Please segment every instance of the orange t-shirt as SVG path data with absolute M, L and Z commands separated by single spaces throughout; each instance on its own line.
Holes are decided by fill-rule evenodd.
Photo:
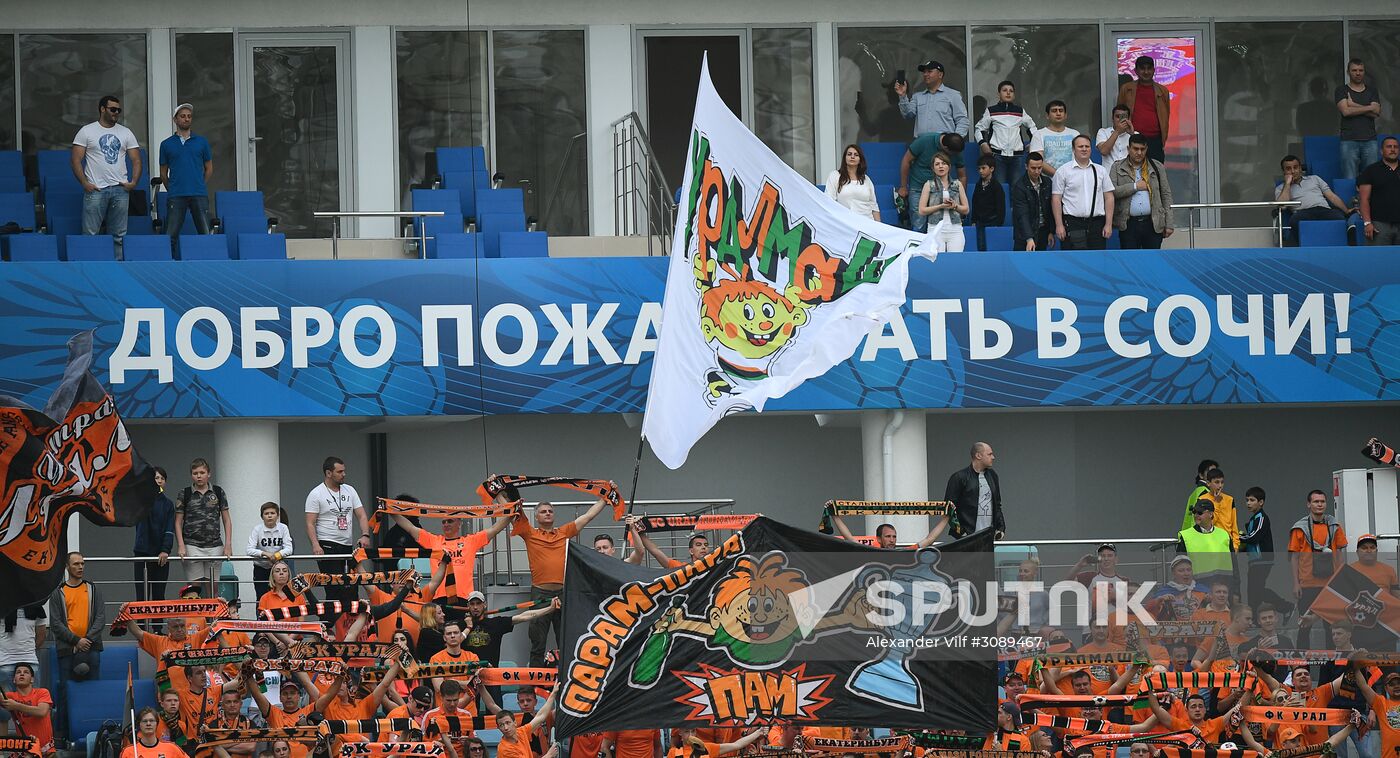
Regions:
M 1291 528 L 1289 536 L 1288 552 L 1299 554 L 1297 569 L 1299 584 L 1303 587 L 1321 587 L 1326 585 L 1333 572 L 1327 572 L 1327 576 L 1313 577 L 1313 566 L 1314 554 L 1308 539 L 1299 528 Z M 1334 567 L 1340 566 L 1343 560 L 1339 553 L 1348 543 L 1342 526 L 1338 524 L 1331 548 L 1334 552 L 1326 556 L 1333 560 Z M 1309 521 L 1313 541 L 1320 545 L 1328 543 L 1328 524 Z
M 296 726 L 299 720 L 310 713 L 314 706 L 308 705 L 290 713 L 284 711 L 280 705 L 273 704 L 266 717 L 267 724 L 271 728 L 286 728 Z M 304 743 L 293 741 L 288 741 L 292 758 L 306 758 L 310 753 L 310 748 Z
M 600 732 L 576 735 L 571 738 L 569 758 L 596 758 L 601 751 L 605 734 Z
M 531 727 L 527 725 L 517 726 L 515 740 L 506 740 L 503 736 L 496 748 L 496 758 L 532 758 L 531 739 Z
M 269 589 L 258 600 L 257 609 L 260 615 L 262 611 L 298 606 L 307 604 L 308 600 L 304 594 L 294 594 L 291 600 L 277 590 Z
M 575 522 L 568 522 L 564 526 L 546 530 L 537 529 L 522 515 L 517 515 L 512 524 L 511 534 L 522 538 L 525 542 L 531 575 L 532 586 L 541 586 L 555 584 L 562 584 L 564 573 L 564 559 L 567 540 L 579 534 L 579 530 Z
M 1086 670 L 1090 676 L 1090 688 L 1093 695 L 1106 695 L 1122 673 L 1122 666 L 1106 664 L 1093 664 L 1072 669 L 1068 668 L 1061 672 L 1061 678 L 1067 677 L 1076 670 Z M 1076 652 L 1088 654 L 1115 652 L 1121 650 L 1121 646 L 1115 645 L 1110 641 L 1103 644 L 1091 642 L 1080 647 Z
M 1313 708 L 1326 708 L 1328 704 L 1335 696 L 1335 687 L 1329 682 L 1315 687 L 1305 696 L 1304 707 Z M 1322 725 L 1289 724 L 1303 734 L 1303 745 L 1316 745 L 1321 744 L 1327 740 L 1329 736 L 1327 727 Z M 1289 687 L 1291 693 L 1296 691 Z
M 833 727 L 809 726 L 802 728 L 802 736 L 810 738 L 818 738 L 847 740 L 851 739 L 852 731 L 849 727 Z
M 13 718 L 17 723 L 21 733 L 38 741 L 41 755 L 48 755 L 55 752 L 52 721 L 53 711 L 53 701 L 49 691 L 44 688 L 32 687 L 28 694 L 22 694 L 16 690 L 5 691 L 5 696 L 27 706 L 36 706 L 47 703 L 50 707 L 50 714 L 42 717 L 19 714 L 13 714 Z
M 490 542 L 490 536 L 484 531 L 472 533 L 450 540 L 440 535 L 423 530 L 418 533 L 417 542 L 423 548 L 442 551 L 450 557 L 449 571 L 443 582 L 437 587 L 435 598 L 451 597 L 466 598 L 474 589 L 474 577 L 475 559 L 478 552 Z
M 1370 707 L 1375 711 L 1377 723 L 1380 731 L 1381 751 L 1381 756 L 1391 756 L 1396 755 L 1396 751 L 1400 751 L 1400 700 L 1390 700 L 1385 695 L 1377 693 L 1369 702 Z
M 607 733 L 614 745 L 614 758 L 654 758 L 658 734 L 656 730 L 646 729 L 626 730 Z
M 412 643 L 416 646 L 421 629 L 418 620 L 408 613 L 406 609 L 421 614 L 422 609 L 430 600 L 421 589 L 409 592 L 405 597 L 399 610 L 374 622 L 378 640 L 385 643 L 392 642 L 393 632 L 402 630 L 409 634 Z M 376 587 L 371 586 L 368 593 L 371 604 L 379 605 L 388 602 L 394 598 L 395 594 L 382 591 Z
M 178 694 L 181 732 L 187 736 L 200 734 L 202 725 L 217 708 L 220 692 L 211 687 L 207 687 L 200 693 L 196 694 L 190 691 L 183 671 L 176 667 L 170 670 L 173 688 Z
M 156 745 L 152 747 L 140 744 L 140 752 L 138 757 L 135 746 L 131 745 L 126 746 L 121 753 L 120 758 L 188 758 L 183 749 L 173 743 L 158 741 Z
M 378 708 L 378 704 L 368 696 L 358 701 L 344 702 L 338 694 L 325 708 L 324 715 L 328 720 L 355 720 L 372 719 Z M 336 736 L 343 742 L 357 742 L 366 740 L 366 735 L 359 733 L 347 733 Z
M 172 650 L 197 648 L 203 646 L 207 637 L 207 628 L 188 633 L 184 640 L 177 642 L 164 635 L 148 632 L 143 633 L 138 644 L 140 648 L 156 660 L 158 672 L 166 670 L 168 666 L 162 656 L 167 652 Z
M 696 747 L 691 745 L 684 745 L 672 747 L 667 753 L 666 758 L 719 758 L 720 754 L 720 746 L 713 743 L 703 743 L 703 751 Z

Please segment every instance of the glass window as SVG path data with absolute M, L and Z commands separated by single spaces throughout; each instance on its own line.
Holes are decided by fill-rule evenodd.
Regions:
M 586 88 L 584 34 L 582 30 L 494 31 L 493 35 L 495 128 L 497 133 L 494 171 L 505 175 L 504 185 L 525 188 L 525 213 L 538 219 L 541 228 L 555 235 L 584 235 L 588 233 L 587 139 L 573 137 L 586 133 Z
M 1045 25 L 1041 26 L 977 26 L 972 29 L 971 79 L 973 110 L 970 115 L 974 124 L 998 98 L 997 87 L 1002 80 L 1011 80 L 1016 86 L 1017 101 L 1040 127 L 1046 124 L 1045 105 L 1052 100 L 1064 100 L 1068 109 L 1068 126 L 1091 135 L 1099 128 L 1103 111 L 1100 81 L 1099 30 L 1095 25 Z
M 485 46 L 486 32 L 457 31 L 400 31 L 396 33 L 398 131 L 399 137 L 399 167 L 402 207 L 408 208 L 408 186 L 430 180 L 425 174 L 425 156 L 440 146 L 464 146 L 485 145 L 487 141 L 487 80 Z
M 177 104 L 188 102 L 195 108 L 193 131 L 205 137 L 210 144 L 215 173 L 208 182 L 209 192 L 236 190 L 238 186 L 235 118 L 234 45 L 232 32 L 212 33 L 176 33 L 175 38 L 175 56 L 176 80 L 174 97 Z M 159 167 L 157 153 L 152 169 L 158 177 Z M 163 140 L 168 134 L 158 133 L 154 138 Z
M 20 102 L 25 150 L 67 149 L 80 127 L 95 120 L 100 97 L 111 95 L 121 98 L 123 109 L 121 120 L 136 136 L 142 147 L 149 148 L 147 90 L 147 59 L 146 36 L 141 33 L 113 33 L 109 34 L 23 34 L 19 42 L 19 65 L 22 72 Z
M 1336 134 L 1339 116 L 1329 96 L 1339 81 L 1343 67 L 1342 22 L 1302 21 L 1282 22 L 1216 23 L 1217 114 L 1220 149 L 1220 188 L 1222 202 L 1272 200 L 1275 183 L 1279 177 L 1279 160 L 1287 153 L 1302 155 L 1302 135 L 1311 133 Z M 1227 226 L 1269 224 L 1269 212 L 1249 210 L 1224 213 L 1221 221 Z
M 909 142 L 912 136 L 913 122 L 901 117 L 893 84 L 898 72 L 904 71 L 914 93 L 923 90 L 918 64 L 931 58 L 945 66 L 945 85 L 960 92 L 967 99 L 967 59 L 965 27 L 863 27 L 851 26 L 838 29 L 838 74 L 841 142 Z M 823 173 L 835 169 L 839 156 L 818 156 L 818 170 Z
M 816 181 L 814 155 L 815 148 L 813 84 L 812 75 L 813 46 L 811 29 L 754 29 L 752 33 L 754 98 L 754 122 L 756 135 L 789 165 L 811 181 Z
M 1400 124 L 1393 100 L 1400 92 L 1400 79 L 1394 75 L 1395 62 L 1400 60 L 1400 20 L 1354 20 L 1348 24 L 1349 33 L 1350 55 L 1363 61 L 1366 65 L 1368 82 L 1376 87 L 1381 97 L 1381 115 L 1376 124 L 1378 133 L 1393 134 L 1400 131 Z M 1337 85 L 1341 84 L 1343 80 L 1339 73 Z
M 14 35 L 0 35 L 0 149 L 13 150 L 19 147 L 15 131 L 15 123 L 16 95 L 14 87 L 15 78 Z

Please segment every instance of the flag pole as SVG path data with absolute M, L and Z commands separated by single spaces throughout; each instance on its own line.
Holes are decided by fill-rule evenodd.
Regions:
M 627 514 L 631 515 L 634 507 L 640 473 L 640 470 L 645 443 L 645 433 L 639 434 L 639 441 L 634 466 L 634 473 L 630 495 L 627 500 L 628 505 Z
M 134 700 L 133 677 L 132 664 L 128 661 L 127 703 L 131 720 L 131 737 L 133 749 L 133 756 L 136 756 L 139 750 L 137 736 L 137 725 L 135 717 Z

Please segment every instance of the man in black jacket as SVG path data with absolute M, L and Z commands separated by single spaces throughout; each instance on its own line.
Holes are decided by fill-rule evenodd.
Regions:
M 1035 251 L 1049 249 L 1054 226 L 1051 208 L 1052 183 L 1043 173 L 1044 160 L 1041 152 L 1032 152 L 1027 155 L 1026 172 L 1011 184 L 1011 197 L 1014 237 L 1014 250 Z
M 944 499 L 953 503 L 955 516 L 951 532 L 954 537 L 962 537 L 988 527 L 994 528 L 997 539 L 1001 539 L 1006 531 L 1002 508 L 999 480 L 993 468 L 995 455 L 990 445 L 984 442 L 975 442 L 971 449 L 971 466 L 954 473 L 948 480 Z

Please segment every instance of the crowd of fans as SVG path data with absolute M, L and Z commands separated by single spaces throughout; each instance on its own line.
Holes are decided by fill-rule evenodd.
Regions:
M 937 251 L 962 252 L 966 243 L 960 226 L 976 226 L 979 249 L 986 250 L 986 228 L 1010 225 L 1014 232 L 1013 250 L 1103 249 L 1116 229 L 1122 249 L 1156 249 L 1174 233 L 1172 188 L 1165 167 L 1172 106 L 1169 90 L 1155 81 L 1155 59 L 1144 55 L 1135 61 L 1136 78 L 1121 83 L 1110 123 L 1091 136 L 1069 126 L 1068 105 L 1055 99 L 1046 104 L 1043 128 L 1016 101 L 1016 84 L 1008 80 L 998 84 L 997 99 L 974 125 L 970 123 L 962 95 L 944 84 L 944 65 L 933 59 L 919 64 L 924 90 L 912 93 L 910 83 L 897 79 L 894 86 L 901 115 L 913 123 L 913 135 L 902 163 L 896 192 L 901 224 L 914 231 L 939 230 L 931 242 Z M 1290 154 L 1282 159 L 1283 174 L 1273 199 L 1299 203 L 1285 211 L 1296 242 L 1299 220 L 1354 220 L 1368 244 L 1400 245 L 1400 142 L 1393 137 L 1377 142 L 1376 121 L 1381 112 L 1378 92 L 1366 78 L 1364 61 L 1351 59 L 1346 80 L 1332 96 L 1339 112 L 1340 178 L 1356 179 L 1354 196 L 1339 198 L 1322 177 L 1304 175 L 1302 161 Z M 880 219 L 873 181 L 867 177 L 868 161 L 859 144 L 845 146 L 838 169 L 827 178 L 826 193 L 852 211 Z M 968 139 L 979 145 L 975 180 L 970 180 L 963 156 Z M 1004 184 L 1011 188 L 1010 220 L 1007 216 Z
M 1286 538 L 1291 594 L 1281 596 L 1267 585 L 1275 550 L 1264 490 L 1250 486 L 1239 513 L 1217 462 L 1207 459 L 1198 466 L 1166 580 L 1154 582 L 1141 605 L 1154 623 L 1108 615 L 1082 628 L 1053 624 L 1051 592 L 1003 596 L 996 632 L 1022 640 L 999 664 L 999 729 L 992 735 L 924 734 L 936 738 L 985 738 L 979 749 L 1105 756 L 1120 748 L 1134 757 L 1179 746 L 1184 734 L 1201 748 L 1273 751 L 1352 743 L 1360 758 L 1400 748 L 1400 689 L 1396 637 L 1357 613 L 1321 613 L 1330 580 L 1350 568 L 1373 582 L 1372 600 L 1383 605 L 1397 586 L 1396 570 L 1378 559 L 1376 536 L 1360 535 L 1351 561 L 1345 551 L 1352 544 L 1321 491 L 1312 491 Z M 530 687 L 515 690 L 515 711 L 505 709 L 510 694 L 470 674 L 402 681 L 397 662 L 381 678 L 254 669 L 246 664 L 172 666 L 163 656 L 171 650 L 249 646 L 255 659 L 282 658 L 295 640 L 286 633 L 215 632 L 207 619 L 128 620 L 130 636 L 155 663 L 160 703 L 136 715 L 139 749 L 169 758 L 193 753 L 206 729 L 297 727 L 327 719 L 410 718 L 422 729 L 438 716 L 492 716 L 500 741 L 488 745 L 469 726 L 437 736 L 459 758 L 600 758 L 654 758 L 769 750 L 802 750 L 804 736 L 849 740 L 869 738 L 872 729 L 825 725 L 693 730 L 645 729 L 583 735 L 558 744 L 550 738 L 552 691 Z M 464 532 L 462 519 L 441 518 L 439 531 L 413 517 L 368 519 L 340 458 L 324 461 L 322 481 L 309 493 L 303 509 L 319 572 L 332 573 L 396 569 L 355 549 L 420 547 L 440 557 L 428 578 L 406 573 L 388 587 L 328 586 L 325 610 L 326 640 L 392 642 L 419 662 L 501 662 L 503 639 L 518 626 L 528 626 L 531 668 L 552 665 L 558 640 L 565 546 L 608 505 L 604 496 L 573 520 L 560 524 L 550 503 L 491 519 L 480 531 Z M 66 683 L 96 675 L 108 622 L 100 589 L 87 579 L 83 555 L 68 555 L 65 581 L 46 605 L 16 610 L 0 632 L 0 718 L 15 732 L 38 739 L 45 755 L 84 735 L 65 735 Z M 137 529 L 137 554 L 155 554 L 135 575 L 143 598 L 164 599 L 171 550 L 186 558 L 181 599 L 212 597 L 218 557 L 233 554 L 228 501 L 204 459 L 192 461 L 189 485 L 168 498 L 162 470 L 160 503 Z M 874 531 L 881 548 L 919 548 L 984 529 L 1007 530 L 993 448 L 980 441 L 972 446 L 970 465 L 950 475 L 944 497 L 952 506 L 915 545 L 900 545 L 892 524 Z M 257 609 L 264 612 L 317 603 L 316 588 L 297 591 L 288 557 L 295 551 L 284 508 L 267 502 L 246 541 L 246 554 L 257 562 Z M 477 556 L 508 528 L 527 548 L 532 588 L 529 609 L 513 615 L 490 612 L 474 575 Z M 1073 564 L 1062 580 L 1105 590 L 1096 601 L 1119 607 L 1149 580 L 1120 571 L 1117 545 L 1105 543 Z M 593 535 L 592 549 L 633 564 L 649 553 L 665 568 L 686 562 L 663 552 L 628 516 L 628 554 L 607 531 Z M 215 746 L 215 757 L 304 758 L 317 748 L 296 741 L 250 742 Z M 1253 705 L 1294 706 L 1344 714 L 1317 724 L 1276 723 L 1261 719 Z M 37 685 L 38 655 L 48 636 L 56 640 L 58 665 L 51 689 Z M 1037 557 L 1020 563 L 1018 580 L 1049 582 Z M 688 560 L 706 556 L 710 542 L 698 532 L 688 539 Z M 1220 677 L 1154 684 L 1157 675 L 1197 674 Z M 495 503 L 516 503 L 520 494 L 506 487 Z M 857 539 L 838 516 L 836 534 Z M 1115 735 L 1145 743 L 1098 743 Z

